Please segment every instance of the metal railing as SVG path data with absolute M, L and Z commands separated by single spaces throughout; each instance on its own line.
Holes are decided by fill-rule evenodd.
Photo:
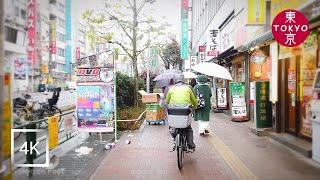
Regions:
M 14 125 L 13 129 L 37 129 L 37 124 L 45 123 L 48 124 L 47 120 L 48 121 L 50 117 L 45 118 L 33 121 L 30 121 L 24 124 L 15 126 Z M 72 113 L 76 112 L 75 110 L 71 110 L 60 114 L 56 114 L 55 116 L 59 116 L 58 126 L 59 126 L 57 134 L 58 133 L 64 132 L 64 128 L 61 128 L 62 125 L 64 120 L 63 117 L 67 115 L 73 114 L 73 123 L 76 118 L 74 114 Z M 38 139 L 36 139 L 36 133 L 30 132 L 26 132 L 26 140 L 27 144 L 30 144 L 30 142 L 42 142 L 46 140 L 46 137 L 41 137 Z M 26 155 L 26 160 L 23 164 L 33 164 L 36 159 L 44 155 L 45 155 L 46 152 L 40 153 L 39 155 L 35 156 L 29 151 Z M 57 147 L 62 144 L 68 141 L 74 137 L 76 136 L 76 134 L 72 132 L 68 132 L 70 133 L 66 134 L 66 139 L 59 142 Z M 29 177 L 33 177 L 33 169 L 31 166 L 29 169 Z M 20 148 L 14 148 L 14 153 L 20 152 Z M 12 170 L 15 171 L 19 169 L 20 168 L 16 168 Z M 72 126 L 75 126 L 74 122 L 73 124 L 72 122 Z

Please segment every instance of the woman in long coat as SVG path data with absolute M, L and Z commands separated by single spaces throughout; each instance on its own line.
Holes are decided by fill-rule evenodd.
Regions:
M 198 83 L 194 88 L 194 91 L 198 97 L 198 93 L 202 94 L 202 96 L 204 100 L 205 106 L 200 108 L 197 108 L 195 111 L 195 115 L 194 117 L 195 121 L 198 121 L 199 127 L 199 131 L 200 135 L 203 135 L 209 133 L 208 128 L 209 130 L 209 118 L 211 107 L 211 103 L 210 98 L 212 95 L 211 90 L 208 84 L 206 84 L 207 82 L 207 80 L 205 76 L 203 75 L 199 75 L 197 79 Z

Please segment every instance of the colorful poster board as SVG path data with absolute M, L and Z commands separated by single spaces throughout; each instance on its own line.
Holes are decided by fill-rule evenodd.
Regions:
M 245 82 L 230 82 L 230 90 L 232 102 L 232 116 L 234 120 L 245 120 L 247 119 L 247 115 L 245 97 Z
M 11 120 L 11 92 L 11 87 L 10 89 L 11 83 L 11 77 L 10 73 L 6 73 L 5 75 L 4 82 L 4 91 L 3 98 L 4 96 L 3 103 L 3 107 L 0 107 L 1 108 L 3 108 L 3 129 L 0 130 L 4 132 L 2 134 L 3 144 L 3 149 L 2 147 L 3 153 L 3 157 L 10 157 L 11 155 L 11 127 L 12 129 Z
M 113 54 L 102 53 L 87 57 L 81 58 L 77 60 L 77 125 L 79 129 L 91 132 L 98 131 L 106 131 L 113 132 L 113 124 L 114 118 L 113 116 L 115 108 L 114 102 L 115 104 L 114 81 L 114 65 Z
M 255 85 L 255 89 L 254 112 L 255 112 L 254 116 L 255 128 L 268 128 L 272 127 L 272 104 L 269 100 L 269 94 L 270 96 L 269 89 L 269 81 L 265 81 L 257 82 L 256 80 Z

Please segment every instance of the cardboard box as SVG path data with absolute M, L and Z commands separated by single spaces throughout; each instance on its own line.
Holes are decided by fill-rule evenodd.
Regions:
M 146 115 L 146 119 L 149 120 L 153 120 L 155 121 L 164 119 L 165 116 L 163 115 L 165 115 L 163 110 L 147 110 Z M 163 109 L 162 107 L 161 109 Z
M 143 90 L 140 90 L 139 92 L 142 96 L 142 102 L 145 103 L 158 103 L 160 101 L 160 97 L 163 96 L 163 93 L 147 93 Z

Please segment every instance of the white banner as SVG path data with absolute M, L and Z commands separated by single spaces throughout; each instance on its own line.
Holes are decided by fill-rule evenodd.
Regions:
M 206 60 L 208 61 L 215 57 L 217 57 L 220 53 L 220 33 L 219 29 L 209 29 L 207 32 L 207 37 L 206 54 Z
M 271 75 L 270 80 L 271 78 L 270 87 L 270 101 L 274 103 L 278 101 L 278 43 L 276 42 L 271 44 L 270 43 L 270 48 L 271 66 Z
M 217 91 L 217 95 L 218 103 L 217 101 L 218 107 L 219 108 L 223 108 L 227 107 L 227 101 L 226 88 L 218 88 Z

